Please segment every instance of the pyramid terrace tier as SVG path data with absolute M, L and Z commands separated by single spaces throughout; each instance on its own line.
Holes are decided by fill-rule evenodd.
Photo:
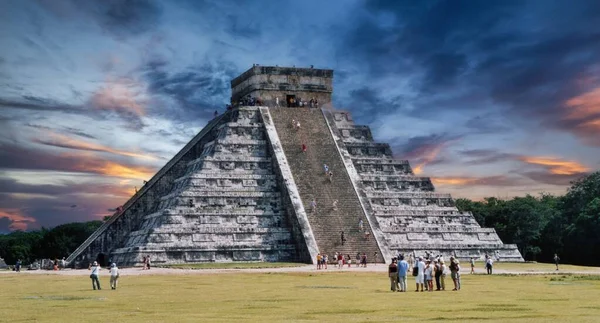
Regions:
M 496 258 L 497 255 L 501 261 L 512 262 L 521 262 L 524 260 L 516 247 L 517 245 L 497 243 L 497 244 L 482 245 L 478 244 L 470 245 L 461 245 L 460 248 L 454 248 L 450 245 L 444 244 L 413 245 L 401 246 L 394 246 L 394 250 L 399 254 L 405 254 L 403 255 L 414 254 L 417 256 L 423 256 L 427 253 L 434 255 L 443 255 L 447 262 L 449 257 L 453 256 L 462 261 L 465 262 L 472 258 L 480 261 L 484 260 L 486 254 Z M 462 263 L 462 271 L 467 271 L 468 263 Z
M 357 172 L 361 175 L 365 174 L 380 175 L 412 175 L 413 173 L 408 161 L 404 160 L 400 160 L 380 158 L 375 158 L 371 157 L 367 158 L 358 158 L 352 157 L 352 162 Z
M 481 228 L 476 223 L 473 225 L 456 224 L 452 225 L 450 224 L 446 224 L 431 226 L 422 226 L 418 225 L 410 226 L 403 226 L 399 225 L 395 226 L 382 226 L 382 230 L 389 233 L 399 234 L 414 233 L 483 233 L 487 234 L 490 233 L 495 233 L 495 229 L 485 228 Z
M 139 248 L 122 248 L 116 249 L 113 253 L 113 257 L 116 262 L 126 265 L 130 265 L 141 266 L 143 257 L 150 256 L 154 264 L 171 264 L 213 262 L 268 261 L 268 262 L 279 261 L 295 261 L 295 245 L 287 244 L 289 245 L 249 247 L 232 250 L 217 248 L 198 250 L 194 248 L 178 248 L 176 247 L 163 249 Z
M 393 156 L 391 149 L 389 145 L 390 144 L 382 143 L 366 142 L 358 143 L 350 142 L 345 144 L 347 149 L 349 153 L 352 157 L 359 157 L 382 158 L 392 158 Z

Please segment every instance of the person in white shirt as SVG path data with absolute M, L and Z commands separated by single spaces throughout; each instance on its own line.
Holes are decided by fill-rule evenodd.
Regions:
M 101 267 L 99 265 L 95 260 L 93 264 L 90 268 L 91 270 L 91 272 L 90 277 L 92 281 L 94 291 L 96 288 L 101 291 L 100 282 L 98 278 L 100 271 Z
M 416 285 L 416 290 L 414 291 L 418 292 L 419 290 L 419 285 L 420 287 L 420 291 L 423 292 L 424 290 L 424 278 L 425 264 L 423 261 L 423 257 L 419 257 L 417 262 L 414 267 L 417 267 L 417 276 L 415 277 Z
M 493 265 L 493 261 L 491 257 L 488 257 L 486 261 L 486 264 L 487 274 L 492 274 Z
M 115 263 L 113 263 L 111 264 L 110 273 L 110 283 L 111 289 L 115 290 L 117 287 L 119 275 L 119 270 Z

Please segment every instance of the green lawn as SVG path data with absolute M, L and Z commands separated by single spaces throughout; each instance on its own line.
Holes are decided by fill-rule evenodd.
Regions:
M 165 268 L 188 269 L 252 269 L 269 268 L 273 268 L 296 267 L 304 266 L 307 264 L 299 263 L 271 262 L 227 262 L 221 263 L 213 262 L 211 263 L 181 264 L 167 265 L 161 265 L 157 267 Z
M 545 322 L 598 322 L 599 313 L 600 276 L 550 276 L 463 275 L 463 290 L 457 291 L 414 293 L 413 278 L 409 278 L 410 293 L 391 293 L 385 273 L 336 272 L 316 273 L 237 273 L 231 274 L 122 276 L 118 290 L 110 290 L 107 276 L 102 276 L 103 291 L 92 291 L 90 279 L 86 276 L 12 274 L 1 274 L 0 281 L 1 322 L 20 322 L 33 320 L 45 322 L 105 321 L 112 322 L 386 322 L 396 322 L 406 318 L 412 321 L 427 319 L 450 321 Z

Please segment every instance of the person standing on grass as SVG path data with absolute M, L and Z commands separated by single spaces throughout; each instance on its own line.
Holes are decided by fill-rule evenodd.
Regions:
M 454 287 L 453 291 L 457 291 L 460 290 L 460 275 L 459 271 L 460 269 L 459 261 L 452 256 L 450 258 L 450 266 L 449 266 L 451 273 L 451 277 L 453 281 L 454 285 Z
M 392 258 L 392 261 L 388 268 L 388 276 L 390 280 L 391 286 L 391 291 L 394 292 L 397 290 L 398 280 L 398 269 L 397 262 L 396 258 Z
M 400 262 L 398 264 L 398 279 L 400 287 L 400 292 L 406 292 L 407 290 L 407 274 L 409 266 L 408 262 L 405 260 L 403 255 L 400 255 L 399 260 L 400 258 Z
M 488 257 L 486 261 L 486 267 L 487 273 L 488 275 L 492 274 L 493 266 L 493 261 L 491 257 Z
M 150 255 L 147 255 L 147 269 L 150 270 L 151 266 L 151 264 Z
M 441 277 L 442 273 L 441 268 L 441 260 L 434 262 L 434 271 L 436 286 L 436 291 L 440 291 L 441 289 Z M 440 258 L 439 258 L 437 259 L 442 259 Z
M 440 278 L 441 288 L 442 291 L 445 291 L 445 284 L 446 270 L 446 266 L 444 261 L 443 258 L 440 262 L 440 266 L 441 276 Z
M 433 291 L 433 282 L 432 284 L 433 278 L 433 268 L 432 264 L 430 260 L 427 260 L 426 262 L 425 273 L 425 281 L 427 288 L 428 291 L 431 292 Z
M 357 252 L 355 260 L 356 262 L 357 267 L 360 267 L 361 261 L 361 257 L 359 252 Z
M 110 285 L 112 290 L 116 290 L 118 283 L 119 274 L 119 270 L 115 263 L 113 263 L 111 264 L 110 273 Z
M 560 259 L 556 253 L 555 252 L 553 259 L 556 266 L 556 271 L 560 270 L 559 269 L 559 263 Z
M 90 277 L 92 281 L 93 286 L 93 290 L 97 290 L 95 289 L 101 290 L 100 282 L 99 279 L 99 275 L 101 267 L 99 265 L 97 261 L 94 261 L 93 265 L 90 267 L 91 271 Z
M 419 257 L 417 262 L 415 265 L 417 268 L 417 275 L 415 278 L 416 285 L 416 289 L 415 292 L 419 292 L 419 286 L 422 293 L 424 290 L 424 280 L 425 268 L 425 264 L 423 261 L 423 257 Z
M 319 252 L 316 257 L 317 261 L 317 270 L 320 270 L 321 268 L 322 256 Z
M 350 254 L 347 254 L 346 256 L 348 268 L 351 268 L 351 262 L 352 262 Z
M 469 273 L 474 274 L 475 272 L 475 261 L 474 257 L 471 257 L 470 262 L 471 268 L 471 272 Z

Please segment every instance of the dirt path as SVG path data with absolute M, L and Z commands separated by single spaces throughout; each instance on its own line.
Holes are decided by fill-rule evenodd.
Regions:
M 120 274 L 124 276 L 149 275 L 181 275 L 204 274 L 252 273 L 284 273 L 291 272 L 295 273 L 300 272 L 320 273 L 335 272 L 379 272 L 383 274 L 387 272 L 387 265 L 381 264 L 372 264 L 365 268 L 360 268 L 353 265 L 350 269 L 346 266 L 342 269 L 337 268 L 337 266 L 330 265 L 327 270 L 316 270 L 315 265 L 307 265 L 296 267 L 270 268 L 250 269 L 182 269 L 160 268 L 153 268 L 150 270 L 143 270 L 139 268 L 126 268 L 120 269 Z M 568 270 L 550 271 L 543 269 L 530 268 L 519 270 L 498 268 L 494 268 L 494 274 L 541 275 L 566 274 L 577 274 L 600 275 L 600 267 L 585 267 L 585 270 Z M 61 271 L 38 270 L 23 270 L 19 274 L 28 275 L 67 275 L 82 276 L 89 275 L 89 270 L 84 269 L 78 270 L 66 269 Z M 0 271 L 0 275 L 15 273 L 11 271 Z M 481 268 L 476 269 L 477 274 L 483 274 L 485 271 Z M 108 271 L 105 267 L 101 273 L 108 276 Z M 463 275 L 468 275 L 468 271 L 465 267 Z

